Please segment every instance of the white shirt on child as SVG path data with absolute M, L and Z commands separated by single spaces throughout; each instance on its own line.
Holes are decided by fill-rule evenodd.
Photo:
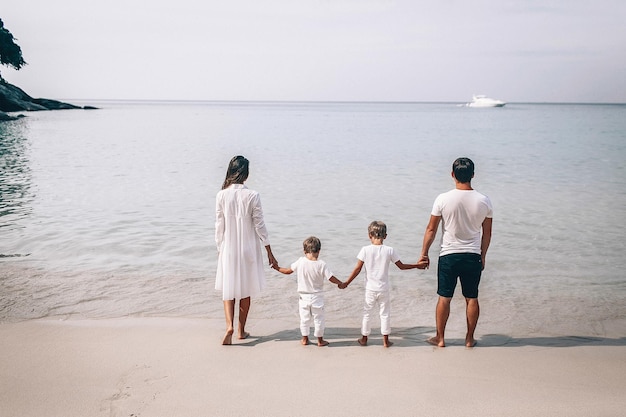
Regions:
M 364 246 L 357 255 L 357 259 L 363 261 L 366 271 L 365 286 L 367 290 L 376 291 L 389 291 L 390 288 L 388 272 L 390 263 L 395 263 L 400 260 L 399 255 L 392 247 L 384 245 L 372 245 Z
M 333 275 L 324 261 L 320 260 L 310 260 L 305 257 L 301 257 L 291 265 L 290 269 L 297 273 L 298 293 L 310 294 L 322 292 L 325 280 L 329 280 Z

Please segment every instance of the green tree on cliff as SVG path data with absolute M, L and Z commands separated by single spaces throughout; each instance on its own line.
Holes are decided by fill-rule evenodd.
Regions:
M 8 66 L 18 70 L 26 64 L 22 56 L 22 52 L 20 46 L 15 43 L 15 39 L 11 33 L 5 28 L 2 20 L 0 18 L 0 64 Z M 1 75 L 0 73 L 0 81 L 4 81 Z

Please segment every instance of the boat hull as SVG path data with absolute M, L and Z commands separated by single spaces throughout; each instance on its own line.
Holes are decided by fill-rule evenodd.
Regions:
M 493 107 L 503 107 L 506 103 L 503 101 L 490 98 L 483 95 L 477 95 L 473 97 L 473 101 L 467 104 L 468 107 L 486 108 Z
M 481 107 L 485 108 L 490 107 L 504 107 L 506 103 L 502 102 L 490 103 L 475 103 L 471 102 L 473 103 L 468 103 L 468 106 L 471 107 Z

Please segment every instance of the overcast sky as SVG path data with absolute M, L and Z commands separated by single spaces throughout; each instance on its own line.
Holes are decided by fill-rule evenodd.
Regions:
M 28 64 L 18 72 L 3 66 L 0 70 L 5 79 L 35 97 L 65 99 L 273 100 L 336 101 L 468 101 L 475 92 L 511 102 L 626 102 L 626 0 L 213 0 L 6 0 L 0 8 L 0 17 L 16 39 Z

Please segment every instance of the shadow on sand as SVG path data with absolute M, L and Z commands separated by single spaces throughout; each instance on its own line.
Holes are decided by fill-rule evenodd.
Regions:
M 575 336 L 518 337 L 498 334 L 479 335 L 477 347 L 514 347 L 531 346 L 551 348 L 556 348 L 586 346 L 626 346 L 626 337 L 614 339 L 599 337 Z M 407 327 L 403 328 L 394 328 L 390 337 L 394 348 L 401 347 L 427 346 L 434 348 L 426 342 L 435 332 L 434 327 Z M 356 340 L 361 337 L 359 328 L 331 328 L 325 330 L 324 339 L 330 342 L 329 347 L 360 347 Z M 290 329 L 263 336 L 252 335 L 244 341 L 238 341 L 235 346 L 250 347 L 269 342 L 280 341 L 298 342 L 301 337 L 299 329 Z M 372 346 L 382 346 L 382 337 L 379 333 L 379 329 L 373 329 L 368 344 Z M 446 347 L 464 347 L 464 339 L 446 339 Z M 311 343 L 316 339 L 310 335 Z

